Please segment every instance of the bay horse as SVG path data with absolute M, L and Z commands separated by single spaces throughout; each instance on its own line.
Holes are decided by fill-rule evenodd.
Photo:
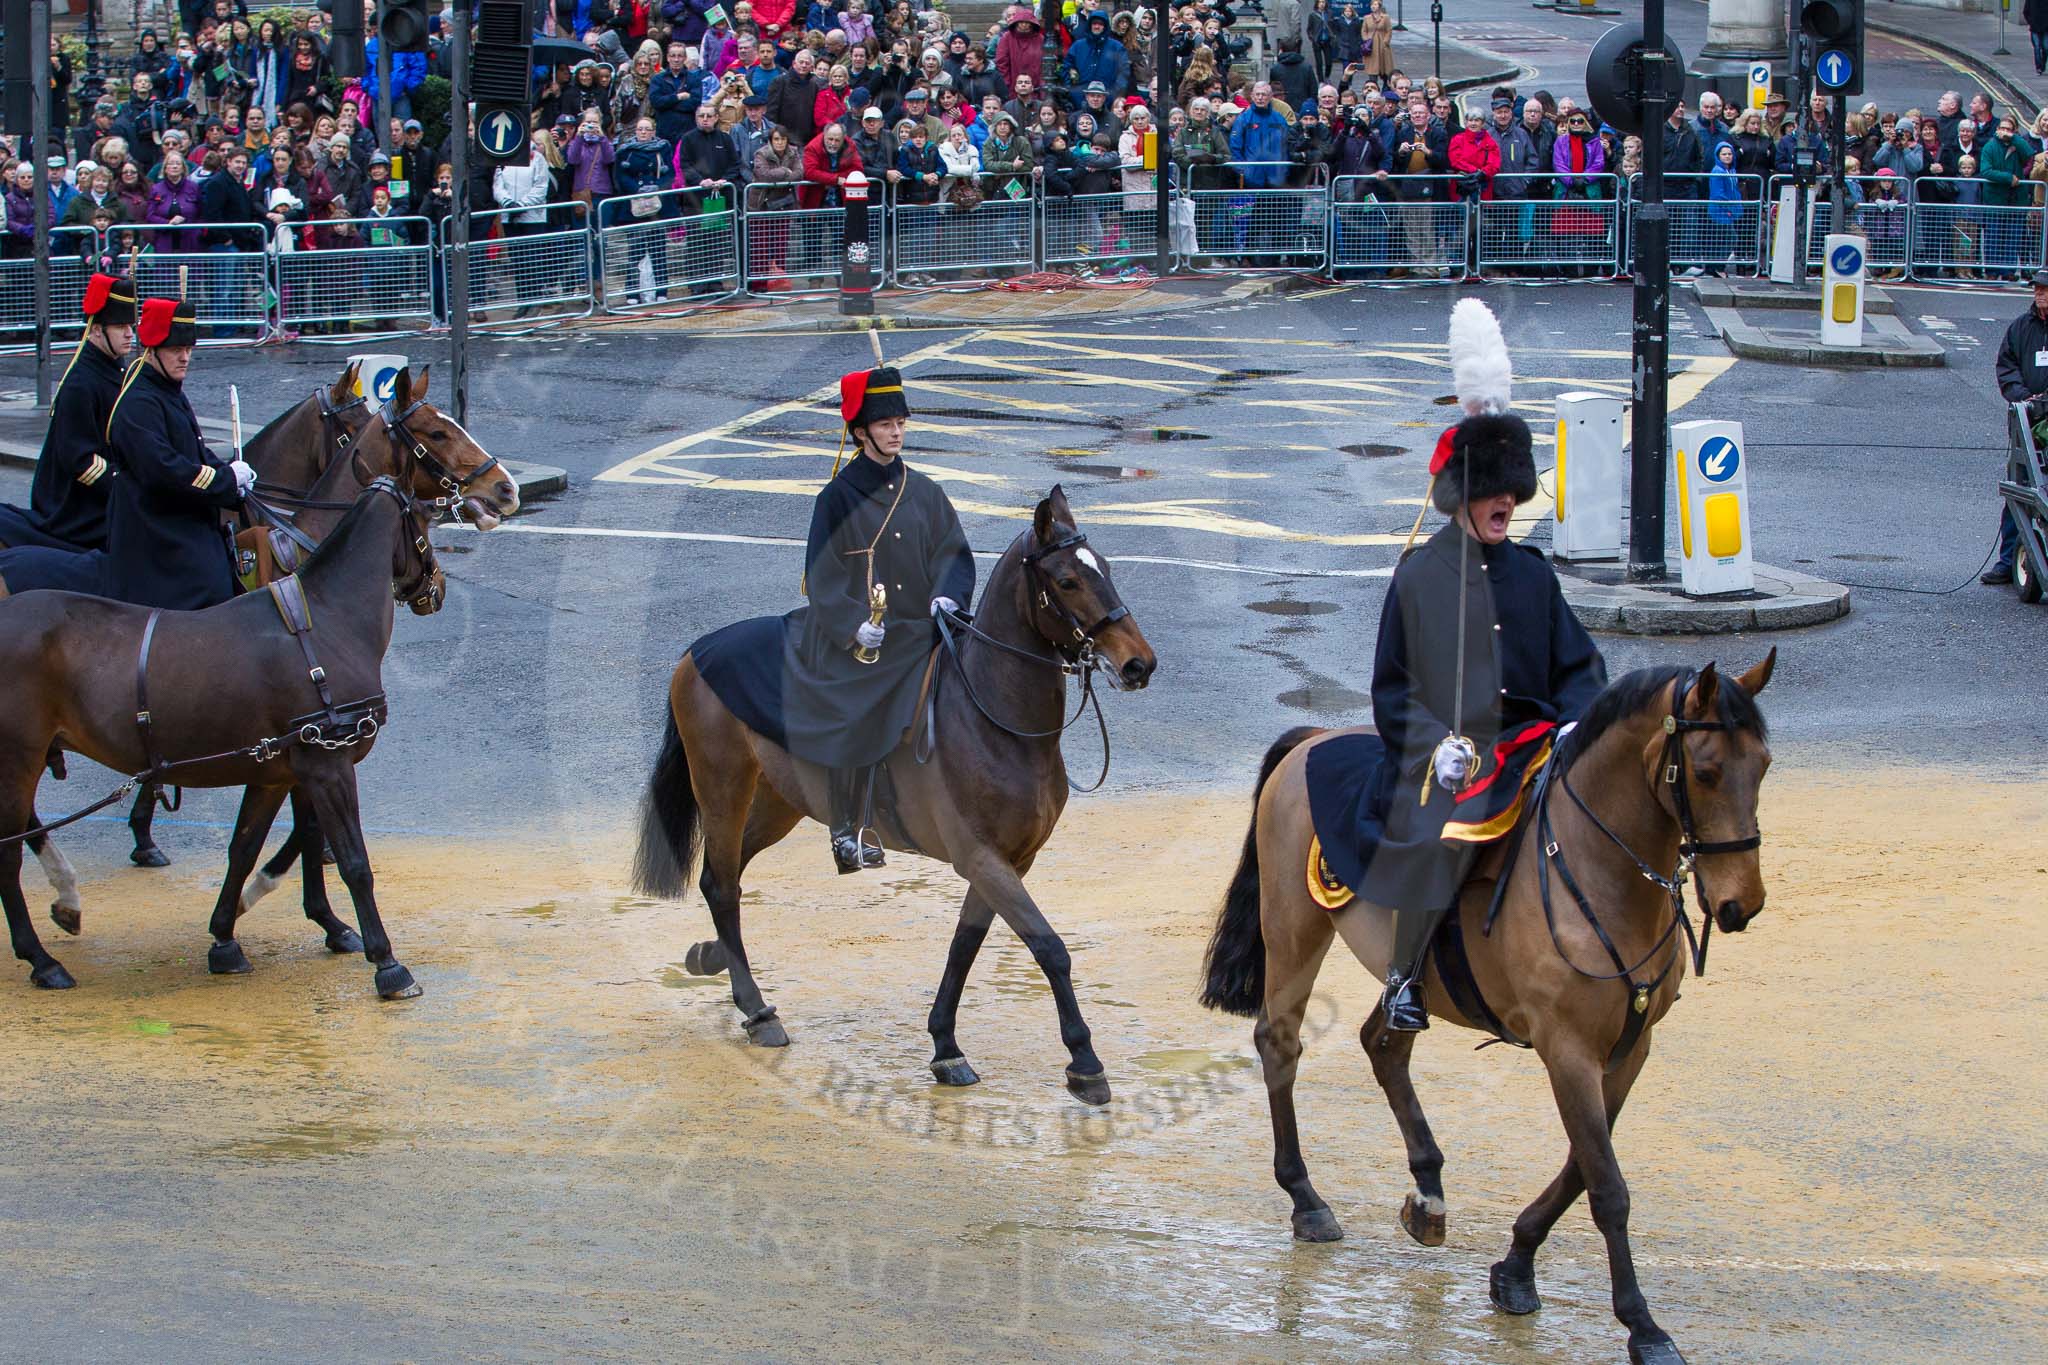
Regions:
M 1062 1041 L 1071 1054 L 1065 1084 L 1091 1105 L 1107 1103 L 1110 1087 L 1074 994 L 1069 951 L 1024 886 L 1024 877 L 1057 824 L 1070 790 L 1060 744 L 1068 677 L 1099 671 L 1118 689 L 1143 689 L 1156 667 L 1156 656 L 1115 589 L 1108 561 L 1090 548 L 1057 486 L 993 567 L 972 625 L 933 662 L 930 736 L 923 717 L 884 762 L 895 810 L 878 821 L 885 846 L 946 861 L 969 883 L 927 1027 L 935 1045 L 930 1070 L 941 1085 L 968 1086 L 980 1080 L 956 1041 L 955 1020 L 968 973 L 996 915 L 1019 935 L 1052 987 Z M 753 977 L 740 931 L 741 876 L 754 857 L 786 836 L 803 817 L 826 818 L 826 773 L 745 726 L 717 697 L 686 652 L 671 675 L 663 740 L 644 802 L 633 880 L 643 895 L 680 898 L 701 846 L 704 867 L 699 882 L 718 937 L 693 945 L 684 961 L 699 976 L 730 970 L 733 999 L 752 1044 L 785 1047 L 788 1035 Z
M 1615 1316 L 1628 1328 L 1630 1361 L 1672 1365 L 1683 1357 L 1649 1312 L 1635 1272 L 1628 1237 L 1629 1194 L 1611 1142 L 1612 1127 L 1649 1054 L 1653 1029 L 1677 999 L 1692 928 L 1681 901 L 1689 875 L 1706 921 L 1702 933 L 1742 931 L 1764 906 L 1756 806 L 1770 756 L 1764 719 L 1755 702 L 1774 669 L 1775 653 L 1733 679 L 1707 668 L 1643 670 L 1618 679 L 1600 694 L 1523 801 L 1522 825 L 1501 872 L 1484 861 L 1443 934 L 1455 936 L 1481 1001 L 1468 1017 L 1442 971 L 1446 939 L 1441 935 L 1423 980 L 1431 1014 L 1461 1027 L 1482 1029 L 1488 1011 L 1510 1041 L 1527 1042 L 1545 1065 L 1570 1147 L 1563 1170 L 1515 1222 L 1509 1252 L 1489 1273 L 1490 1299 L 1503 1312 L 1522 1315 L 1540 1308 L 1533 1258 L 1558 1219 L 1584 1191 L 1608 1250 Z M 1332 914 L 1310 895 L 1308 861 L 1314 832 L 1305 774 L 1310 751 L 1342 732 L 1303 728 L 1282 735 L 1265 756 L 1255 790 L 1255 815 L 1207 952 L 1203 1004 L 1258 1019 L 1253 1037 L 1262 1062 L 1273 1126 L 1275 1178 L 1292 1199 L 1294 1236 L 1313 1243 L 1340 1239 L 1342 1228 L 1311 1183 L 1300 1147 L 1293 1098 L 1305 1008 L 1323 957 L 1337 935 L 1375 977 L 1383 977 L 1391 945 L 1392 911 L 1356 900 Z M 1402 1226 L 1423 1246 L 1444 1242 L 1443 1161 L 1409 1077 L 1415 1034 L 1389 1031 L 1377 1006 L 1359 1036 L 1402 1134 L 1415 1184 L 1400 1210 Z M 1704 936 L 1694 950 L 1695 970 L 1704 969 Z

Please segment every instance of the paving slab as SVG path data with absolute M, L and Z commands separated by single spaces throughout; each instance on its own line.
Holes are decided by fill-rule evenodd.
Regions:
M 1896 316 L 1866 316 L 1863 343 L 1855 348 L 1822 345 L 1818 317 L 1791 325 L 1763 326 L 1747 320 L 1734 308 L 1706 307 L 1708 322 L 1737 357 L 1814 367 L 1853 368 L 1876 367 L 1945 367 L 1946 350 L 1934 339 L 1913 333 Z
M 1821 624 L 1845 616 L 1851 607 L 1849 588 L 1801 572 L 1760 564 L 1754 566 L 1754 592 L 1693 598 L 1681 592 L 1675 568 L 1671 579 L 1663 583 L 1631 583 L 1622 564 L 1572 564 L 1553 561 L 1566 599 L 1588 630 L 1629 635 L 1699 634 L 1784 630 Z
M 1673 282 L 1682 283 L 1692 289 L 1699 305 L 1709 308 L 1759 309 L 1806 311 L 1818 317 L 1823 300 L 1818 280 L 1802 285 L 1781 283 L 1765 278 L 1702 277 Z M 1866 316 L 1895 316 L 1898 311 L 1897 304 L 1887 290 L 1867 283 L 1863 296 Z

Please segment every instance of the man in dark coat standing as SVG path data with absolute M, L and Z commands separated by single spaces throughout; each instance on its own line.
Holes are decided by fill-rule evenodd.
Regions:
M 818 130 L 815 111 L 817 95 L 823 84 L 814 77 L 815 57 L 806 49 L 798 52 L 792 62 L 791 69 L 775 79 L 767 91 L 767 118 L 787 130 L 793 145 L 801 147 L 811 142 Z
M 1996 356 L 1995 374 L 2002 398 L 2009 403 L 2021 403 L 2048 392 L 2048 269 L 2032 273 L 2032 306 L 2009 325 Z M 2020 546 L 2019 533 L 2009 505 L 2002 504 L 1996 559 L 1979 580 L 1986 585 L 2005 585 L 2013 582 L 2013 570 Z
M 52 404 L 52 415 L 33 477 L 30 508 L 24 510 L 0 504 L 0 546 L 40 546 L 60 550 L 91 550 L 105 545 L 110 466 L 105 455 L 107 421 L 120 388 L 137 315 L 137 297 L 131 279 L 96 273 L 89 281 L 82 305 L 87 327 L 79 349 L 67 369 Z
M 233 557 L 219 513 L 238 506 L 257 476 L 246 462 L 220 460 L 205 445 L 194 413 L 182 389 L 197 338 L 196 319 L 189 303 L 153 298 L 144 303 L 137 336 L 146 353 L 125 384 L 111 414 L 108 430 L 109 455 L 117 474 L 110 497 L 105 595 L 140 605 L 187 611 L 227 601 L 234 593 Z

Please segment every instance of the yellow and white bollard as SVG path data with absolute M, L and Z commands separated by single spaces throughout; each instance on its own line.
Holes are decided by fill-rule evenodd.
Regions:
M 1694 597 L 1754 590 L 1747 486 L 1747 461 L 1740 422 L 1702 420 L 1673 424 L 1671 436 L 1680 529 L 1683 592 Z
M 390 402 L 394 396 L 396 376 L 409 364 L 407 356 L 399 354 L 377 353 L 364 353 L 348 356 L 349 361 L 358 365 L 357 391 L 374 406 L 381 406 Z
M 1821 342 L 1824 346 L 1856 347 L 1861 345 L 1863 330 L 1863 299 L 1867 261 L 1866 242 L 1862 237 L 1849 234 L 1829 234 L 1824 243 Z
M 1621 556 L 1622 498 L 1624 483 L 1622 399 L 1596 392 L 1568 392 L 1556 398 L 1556 462 L 1551 554 L 1564 561 L 1618 560 Z

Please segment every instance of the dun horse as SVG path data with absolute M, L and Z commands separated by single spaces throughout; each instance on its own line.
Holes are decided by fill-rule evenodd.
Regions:
M 1491 1301 L 1510 1314 L 1536 1311 L 1535 1255 L 1558 1219 L 1584 1191 L 1608 1249 L 1615 1314 L 1628 1329 L 1630 1359 L 1660 1365 L 1683 1361 L 1671 1338 L 1652 1319 L 1634 1271 L 1628 1237 L 1629 1194 L 1611 1140 L 1612 1127 L 1649 1054 L 1652 1031 L 1677 999 L 1691 927 L 1681 901 L 1689 875 L 1710 928 L 1741 931 L 1764 906 L 1756 817 L 1760 785 L 1770 760 L 1764 720 L 1753 699 L 1770 679 L 1776 653 L 1733 680 L 1715 671 L 1649 670 L 1618 679 L 1600 695 L 1525 802 L 1526 834 L 1505 873 L 1505 891 L 1488 932 L 1494 881 L 1474 880 L 1443 934 L 1456 936 L 1480 996 L 1510 1039 L 1530 1043 L 1548 1071 L 1570 1147 L 1562 1172 L 1515 1222 L 1509 1254 L 1490 1269 Z M 1267 753 L 1257 784 L 1254 819 L 1208 952 L 1204 1004 L 1258 1019 L 1254 1035 L 1269 1093 L 1277 1180 L 1292 1198 L 1294 1235 L 1305 1241 L 1336 1241 L 1342 1229 L 1309 1180 L 1292 1101 L 1303 1015 L 1323 956 L 1336 935 L 1375 976 L 1389 960 L 1392 912 L 1356 900 L 1333 915 L 1309 895 L 1307 863 L 1313 829 L 1305 775 L 1309 751 L 1338 732 L 1288 732 Z M 1413 1034 L 1387 1031 L 1377 1008 L 1359 1035 L 1402 1134 L 1416 1186 L 1400 1210 L 1403 1227 L 1424 1246 L 1444 1241 L 1443 1161 L 1409 1077 Z M 1465 1028 L 1487 1028 L 1451 1002 L 1440 939 L 1424 981 L 1432 1014 Z
M 1057 487 L 997 563 L 983 592 L 979 615 L 959 637 L 958 653 L 935 662 L 935 737 L 924 736 L 924 723 L 884 761 L 896 808 L 880 830 L 886 846 L 947 861 L 969 884 L 928 1024 L 935 1048 L 930 1068 L 940 1084 L 966 1086 L 979 1079 L 956 1041 L 955 1021 L 966 978 L 994 918 L 999 915 L 1024 942 L 1052 986 L 1063 1042 L 1070 1052 L 1067 1087 L 1086 1102 L 1106 1103 L 1110 1090 L 1074 993 L 1069 952 L 1022 883 L 1038 852 L 1053 832 L 1070 790 L 1059 741 L 1069 677 L 1098 669 L 1118 688 L 1142 688 L 1156 667 L 1154 653 L 1117 595 L 1106 559 L 1088 547 Z M 754 857 L 786 836 L 802 817 L 824 818 L 826 775 L 743 725 L 717 698 L 686 653 L 672 675 L 664 736 L 646 799 L 634 880 L 645 895 L 681 897 L 701 843 L 704 865 L 700 882 L 718 938 L 692 946 L 685 964 L 700 974 L 731 973 L 732 995 L 752 1043 L 785 1046 L 788 1035 L 751 974 L 740 926 L 741 876 Z M 923 762 L 916 741 L 936 739 Z

